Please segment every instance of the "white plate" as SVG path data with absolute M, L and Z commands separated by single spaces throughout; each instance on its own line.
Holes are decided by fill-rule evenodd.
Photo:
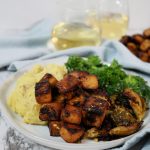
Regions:
M 110 141 L 106 141 L 95 142 L 91 140 L 85 140 L 83 143 L 79 144 L 71 144 L 64 142 L 62 138 L 58 137 L 53 137 L 49 135 L 49 130 L 47 126 L 30 125 L 23 123 L 21 117 L 20 117 L 11 110 L 9 108 L 7 105 L 7 100 L 8 96 L 12 90 L 13 89 L 14 89 L 17 79 L 26 71 L 31 69 L 33 65 L 38 64 L 44 65 L 50 63 L 60 64 L 64 64 L 67 60 L 67 57 L 59 57 L 61 58 L 57 58 L 45 61 L 37 62 L 28 66 L 22 70 L 18 72 L 14 75 L 9 78 L 3 85 L 0 90 L 0 108 L 2 111 L 7 120 L 11 123 L 10 124 L 20 132 L 30 139 L 40 144 L 53 148 L 67 150 L 89 150 L 93 149 L 95 150 L 102 149 L 106 149 L 121 145 L 122 144 L 127 140 L 133 136 L 135 136 L 141 132 L 144 128 L 147 128 L 146 124 L 147 125 L 150 119 L 150 111 L 148 111 L 143 124 L 142 129 L 138 132 L 130 136 L 116 140 Z

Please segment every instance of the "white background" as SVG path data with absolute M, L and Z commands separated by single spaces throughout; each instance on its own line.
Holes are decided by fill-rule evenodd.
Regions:
M 34 23 L 35 22 L 42 19 L 43 18 L 50 18 L 58 21 L 61 16 L 61 12 L 62 8 L 61 7 L 62 3 L 66 0 L 0 0 L 0 31 L 4 31 L 12 29 L 23 29 L 28 27 Z M 130 8 L 130 18 L 129 27 L 133 29 L 143 29 L 147 27 L 150 27 L 150 0 L 129 0 Z

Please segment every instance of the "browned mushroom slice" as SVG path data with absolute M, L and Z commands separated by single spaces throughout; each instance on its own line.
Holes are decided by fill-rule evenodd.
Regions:
M 82 88 L 87 89 L 98 89 L 99 83 L 98 85 L 98 80 L 97 76 L 93 75 L 86 75 L 80 78 L 81 86 Z
M 66 76 L 61 80 L 56 84 L 58 85 L 56 85 L 60 93 L 64 93 L 69 92 L 72 90 L 73 90 L 77 87 L 79 82 L 77 78 L 73 76 L 69 75 Z
M 83 120 L 85 125 L 90 126 L 98 127 L 99 128 L 103 122 L 104 119 L 108 109 L 109 105 L 109 103 L 105 100 L 103 100 L 99 98 L 93 97 L 89 97 L 86 101 L 83 107 L 83 112 L 82 110 L 83 116 Z
M 35 88 L 35 96 L 37 103 L 42 104 L 51 102 L 52 100 L 51 88 L 49 82 L 47 81 L 44 81 L 36 83 Z
M 60 136 L 60 134 L 61 122 L 57 121 L 53 121 L 49 122 L 48 126 L 50 131 L 50 135 L 53 136 Z
M 40 82 L 43 81 L 48 80 L 49 83 L 51 87 L 57 86 L 56 85 L 56 84 L 58 81 L 52 74 L 46 73 L 40 81 Z
M 140 97 L 137 93 L 132 90 L 128 88 L 126 88 L 123 93 L 123 95 L 124 95 L 129 98 L 129 101 L 130 105 L 132 108 L 138 120 L 140 121 L 144 118 L 146 110 L 146 104 L 144 99 Z
M 143 33 L 146 38 L 150 38 L 150 28 L 149 28 L 145 30 L 144 31 Z
M 60 130 L 60 134 L 63 139 L 67 142 L 70 143 L 74 143 L 81 139 L 81 138 L 84 134 L 84 129 L 81 127 L 80 126 L 66 123 L 63 123 L 63 124 Z
M 110 114 L 112 119 L 116 126 L 128 126 L 136 122 L 136 118 L 134 117 L 133 116 L 128 110 L 123 107 L 119 106 L 114 107 L 116 108 L 110 113 L 112 114 Z
M 129 126 L 119 126 L 114 128 L 109 131 L 109 134 L 113 136 L 125 136 L 130 135 L 138 131 L 140 128 L 142 124 L 142 122 L 139 122 L 135 123 Z
M 60 103 L 56 103 L 52 102 L 54 103 L 44 104 L 43 104 L 40 110 L 40 115 L 39 116 L 40 120 L 45 121 L 58 121 L 60 119 L 60 115 L 62 107 L 62 104 Z
M 62 121 L 74 124 L 80 124 L 81 123 L 82 115 L 81 108 L 70 105 L 66 105 L 66 107 L 62 110 L 61 115 L 61 117 Z

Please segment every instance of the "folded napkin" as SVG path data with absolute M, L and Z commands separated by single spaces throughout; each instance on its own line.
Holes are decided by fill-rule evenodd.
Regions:
M 14 62 L 9 66 L 8 70 L 13 71 L 15 71 L 33 62 L 36 62 L 42 60 L 53 58 L 66 55 L 78 55 L 82 56 L 91 55 L 91 54 L 100 56 L 100 57 L 103 61 L 111 63 L 113 60 L 114 59 L 115 59 L 125 68 L 137 70 L 145 73 L 150 74 L 150 63 L 143 62 L 135 56 L 124 46 L 119 42 L 117 41 L 112 40 L 110 41 L 106 41 L 99 47 L 85 47 L 73 48 L 63 51 L 54 52 L 39 58 L 34 60 L 26 61 L 18 61 Z

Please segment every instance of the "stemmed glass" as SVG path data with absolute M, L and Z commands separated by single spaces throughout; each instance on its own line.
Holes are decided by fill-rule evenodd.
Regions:
M 65 6 L 62 6 L 66 8 L 64 10 L 62 13 L 62 19 L 59 23 L 55 25 L 52 32 L 52 36 L 51 41 L 56 48 L 60 50 L 73 47 L 86 46 L 92 46 L 99 45 L 101 41 L 101 35 L 99 25 L 98 27 L 96 23 L 98 18 L 98 13 L 96 8 L 97 6 L 98 0 L 92 0 L 94 1 L 88 0 L 65 0 L 63 5 Z
M 121 36 L 125 34 L 128 28 L 129 14 L 128 0 L 100 0 L 99 3 L 99 13 L 98 24 L 100 29 L 101 27 L 102 31 L 102 38 L 105 39 L 120 39 Z

